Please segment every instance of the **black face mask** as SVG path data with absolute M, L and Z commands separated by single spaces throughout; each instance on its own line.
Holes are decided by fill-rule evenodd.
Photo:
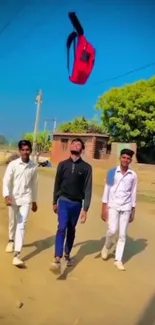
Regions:
M 79 156 L 81 153 L 82 152 L 71 150 L 71 154 L 77 156 Z

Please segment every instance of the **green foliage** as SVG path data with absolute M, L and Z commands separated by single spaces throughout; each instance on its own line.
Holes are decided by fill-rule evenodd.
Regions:
M 37 143 L 39 151 L 44 152 L 48 152 L 51 148 L 51 134 L 48 132 L 39 132 L 38 135 Z M 27 140 L 29 140 L 32 144 L 33 142 L 33 133 L 27 133 L 24 135 L 24 139 Z
M 61 124 L 58 130 L 59 132 L 70 133 L 101 133 L 99 134 L 105 133 L 105 130 L 102 124 L 100 123 L 99 122 L 97 118 L 96 118 L 91 121 L 87 120 L 84 116 L 81 118 L 76 118 L 72 121 L 65 123 Z
M 106 127 L 108 132 L 111 136 L 111 139 L 115 141 L 126 142 L 135 142 L 140 145 L 145 145 L 150 142 L 155 143 L 155 77 L 154 77 L 147 81 L 143 80 L 131 85 L 128 85 L 121 88 L 116 88 L 109 91 L 100 97 L 96 105 L 96 109 L 101 111 L 102 115 L 101 116 L 102 122 Z

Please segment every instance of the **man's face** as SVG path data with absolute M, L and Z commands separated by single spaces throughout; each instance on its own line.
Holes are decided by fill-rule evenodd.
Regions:
M 81 142 L 77 141 L 74 141 L 72 144 L 71 142 L 70 151 L 72 154 L 80 155 L 82 150 L 82 146 Z
M 24 144 L 20 150 L 20 154 L 23 161 L 28 161 L 29 159 L 29 157 L 31 153 L 31 148 L 30 150 L 29 146 L 25 145 Z
M 125 154 L 123 154 L 120 158 L 120 162 L 122 167 L 128 167 L 132 161 L 131 157 L 129 155 Z

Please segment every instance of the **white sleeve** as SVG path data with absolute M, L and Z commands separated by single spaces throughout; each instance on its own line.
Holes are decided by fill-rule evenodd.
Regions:
M 13 166 L 14 166 L 12 162 L 10 163 L 9 163 L 6 169 L 3 179 L 3 187 L 2 192 L 4 193 L 2 193 L 4 198 L 10 195 L 11 194 L 11 190 L 13 178 L 14 169 Z
M 38 191 L 38 170 L 36 167 L 33 174 L 32 183 L 32 202 L 36 202 L 37 201 Z
M 109 199 L 109 191 L 110 187 L 106 184 L 104 188 L 104 190 L 102 198 L 102 203 L 108 203 Z
M 132 187 L 132 192 L 131 196 L 132 206 L 134 209 L 136 207 L 137 195 L 137 176 L 135 173 L 134 178 L 134 179 Z

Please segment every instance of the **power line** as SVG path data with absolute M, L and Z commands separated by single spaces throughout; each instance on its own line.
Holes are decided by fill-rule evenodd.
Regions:
M 22 43 L 32 35 L 36 28 L 37 30 L 37 28 L 42 26 L 46 23 L 41 22 L 39 22 L 35 25 L 34 25 L 32 29 L 31 29 L 29 33 L 22 37 Z M 15 50 L 18 49 L 19 46 L 21 46 L 20 42 L 18 43 L 12 48 L 7 53 L 0 55 L 0 59 L 2 59 L 6 57 Z
M 22 41 L 25 40 L 31 36 L 31 35 L 34 31 L 36 29 L 39 27 L 43 26 L 47 24 L 47 19 L 44 20 L 46 21 L 41 20 L 42 16 L 42 15 L 41 13 L 40 21 L 32 27 L 32 28 L 28 34 L 23 37 L 22 36 Z M 9 55 L 10 53 L 18 48 L 19 45 L 20 47 L 20 43 L 18 44 L 16 44 L 15 47 L 11 48 L 7 53 L 0 55 L 0 59 L 2 59 Z M 12 17 L 12 19 L 3 27 L 3 31 L 5 31 L 9 25 L 10 25 L 12 21 L 22 10 L 24 6 Z M 61 4 L 61 8 L 63 8 L 64 2 L 62 6 Z M 1 34 L 1 29 L 0 31 L 0 36 Z
M 24 9 L 22 8 L 26 5 L 23 5 L 20 9 L 19 8 L 17 12 L 16 10 L 16 12 L 11 18 L 0 30 L 0 35 L 2 35 L 5 30 L 6 32 L 6 29 L 10 26 L 12 22 L 18 15 L 19 13 L 20 15 L 20 12 Z
M 105 80 L 93 83 L 92 85 L 97 85 L 106 83 L 111 81 L 116 80 L 128 75 L 135 73 L 135 72 L 143 70 L 148 68 L 149 67 L 153 66 L 155 65 L 155 61 L 153 62 L 152 62 L 148 64 L 135 69 L 129 71 L 123 74 L 119 75 L 116 76 L 108 79 L 105 79 Z
M 117 80 L 128 75 L 135 73 L 135 72 L 143 70 L 155 65 L 155 61 L 140 67 L 126 72 L 122 74 L 118 75 L 114 77 L 103 80 L 93 83 L 92 84 L 93 86 L 101 84 L 103 84 L 107 83 L 111 81 Z M 10 26 L 12 22 L 18 15 L 23 9 L 23 7 L 26 5 L 23 5 L 12 17 L 3 27 L 0 31 L 0 35 Z M 39 24 L 36 24 L 32 29 L 24 39 L 25 39 L 31 35 L 36 27 L 44 25 L 44 23 L 43 22 L 39 22 Z M 1 57 L 0 55 L 0 59 L 6 56 L 7 55 L 2 55 Z

